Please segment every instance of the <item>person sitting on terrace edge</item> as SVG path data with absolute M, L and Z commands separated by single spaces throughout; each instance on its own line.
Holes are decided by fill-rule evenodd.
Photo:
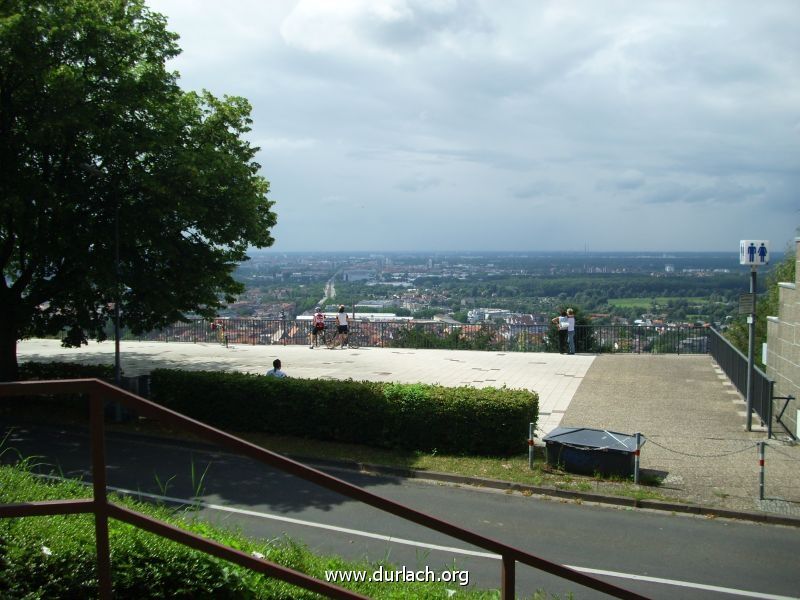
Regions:
M 280 369 L 282 365 L 280 359 L 275 359 L 273 362 L 273 369 L 266 372 L 266 376 L 271 377 L 284 378 L 288 377 L 285 372 Z

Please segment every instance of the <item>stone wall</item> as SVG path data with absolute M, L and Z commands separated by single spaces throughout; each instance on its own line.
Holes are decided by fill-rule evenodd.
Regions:
M 775 381 L 775 396 L 793 395 L 796 399 L 790 403 L 784 414 L 783 421 L 793 433 L 797 434 L 797 411 L 800 407 L 800 370 L 800 290 L 798 284 L 800 280 L 800 263 L 796 267 L 795 283 L 779 283 L 779 316 L 768 316 L 767 333 L 767 375 Z M 795 258 L 800 262 L 800 238 L 797 237 Z M 783 405 L 783 401 L 775 401 L 775 410 L 778 411 Z M 780 425 L 774 431 L 780 433 Z

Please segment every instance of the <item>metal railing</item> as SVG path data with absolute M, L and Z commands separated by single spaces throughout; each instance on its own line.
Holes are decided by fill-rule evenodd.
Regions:
M 709 339 L 709 352 L 714 359 L 743 397 L 747 398 L 747 385 L 748 363 L 747 357 L 730 343 L 722 334 L 715 329 L 711 329 Z M 772 436 L 774 382 L 761 370 L 754 366 L 753 373 L 753 384 L 752 407 L 762 422 L 766 425 L 768 437 Z
M 576 348 L 578 352 L 613 353 L 684 354 L 705 354 L 708 350 L 708 328 L 702 327 L 679 326 L 629 325 L 592 325 L 588 326 L 576 326 Z
M 526 552 L 372 493 L 362 488 L 265 449 L 116 387 L 96 379 L 0 383 L 0 397 L 26 395 L 87 394 L 90 402 L 91 452 L 93 499 L 42 501 L 0 505 L 0 518 L 88 513 L 95 516 L 96 555 L 100 598 L 109 599 L 113 595 L 108 524 L 110 518 L 122 521 L 208 554 L 332 598 L 354 599 L 364 596 L 266 560 L 257 558 L 109 501 L 106 486 L 104 405 L 107 400 L 121 403 L 124 407 L 145 416 L 187 431 L 229 450 L 417 524 L 482 548 L 501 557 L 501 598 L 508 600 L 515 597 L 515 570 L 517 562 L 530 566 L 586 587 L 623 599 L 640 599 L 644 596 Z
M 548 324 L 530 324 L 522 325 L 501 323 L 459 324 L 430 321 L 374 321 L 360 320 L 357 315 L 351 322 L 351 331 L 358 336 L 362 347 L 387 347 L 536 352 L 558 352 L 558 342 L 555 329 Z M 229 318 L 212 321 L 197 319 L 171 325 L 159 330 L 138 336 L 139 340 L 170 342 L 301 345 L 309 343 L 311 322 L 306 320 Z M 708 352 L 709 328 L 684 326 L 596 325 L 578 325 L 575 330 L 577 352 L 664 353 L 703 354 Z M 331 320 L 329 327 L 335 326 Z

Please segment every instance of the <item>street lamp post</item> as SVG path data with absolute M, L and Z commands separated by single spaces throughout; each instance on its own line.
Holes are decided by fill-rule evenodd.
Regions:
M 119 213 L 120 205 L 118 195 L 115 198 L 115 222 L 114 226 L 115 246 L 115 296 L 114 319 L 115 355 L 115 360 L 114 375 L 115 385 L 119 387 L 121 383 L 120 341 L 120 303 L 121 299 L 120 284 L 120 267 L 119 244 L 120 240 L 119 229 Z

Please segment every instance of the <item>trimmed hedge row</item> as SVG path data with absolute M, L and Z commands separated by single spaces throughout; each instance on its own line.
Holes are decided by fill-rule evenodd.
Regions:
M 240 373 L 183 371 L 159 369 L 151 374 L 152 399 L 167 407 L 220 428 L 241 431 L 253 431 L 416 451 L 484 455 L 507 455 L 519 453 L 526 447 L 529 422 L 536 422 L 538 414 L 538 395 L 526 390 L 463 387 L 451 388 L 435 385 L 288 378 L 282 379 Z
M 41 363 L 37 362 L 25 362 L 19 364 L 19 372 L 20 380 L 76 379 L 89 378 L 95 378 L 111 382 L 114 380 L 114 366 L 99 364 L 91 365 L 76 363 L 54 362 Z
M 39 418 L 43 416 L 50 421 L 77 420 L 81 421 L 88 419 L 88 399 L 85 395 L 69 394 L 60 394 L 51 396 L 40 396 L 32 398 L 23 396 L 3 398 L 0 404 L 0 415 L 27 418 Z M 19 364 L 19 380 L 47 380 L 95 378 L 110 382 L 114 380 L 114 365 L 87 365 L 76 363 L 52 362 L 43 363 L 37 362 L 25 362 Z
M 538 416 L 538 394 L 525 390 L 462 387 L 450 388 L 436 385 L 288 378 L 282 379 L 232 372 L 204 372 L 158 369 L 151 374 L 151 392 L 153 401 L 224 430 L 260 432 L 415 451 L 481 455 L 507 455 L 521 453 L 526 446 L 529 422 L 536 423 Z M 21 379 L 51 379 L 95 377 L 108 381 L 113 381 L 113 366 L 29 362 L 20 364 Z M 38 399 L 57 414 L 86 415 L 86 400 L 65 402 L 66 398 Z M 34 406 L 20 398 L 28 406 Z

